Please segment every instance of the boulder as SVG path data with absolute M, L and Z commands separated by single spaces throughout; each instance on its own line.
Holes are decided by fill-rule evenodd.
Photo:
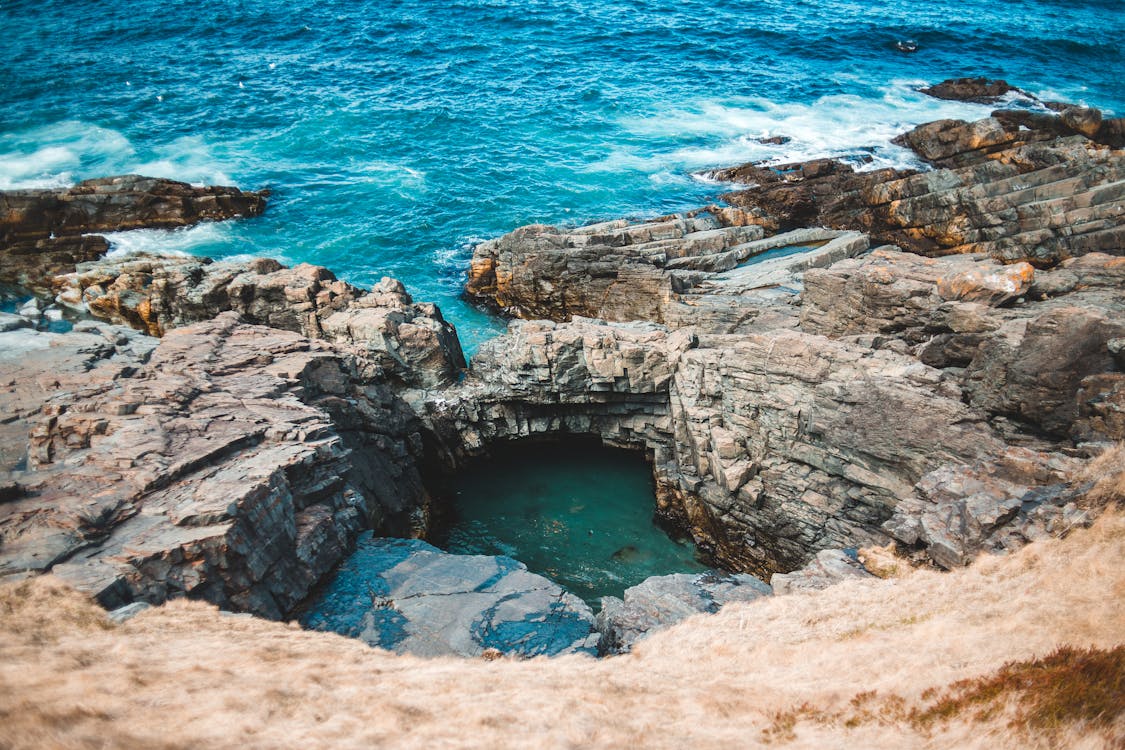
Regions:
M 875 577 L 859 562 L 854 553 L 846 550 L 831 549 L 818 552 L 811 562 L 800 569 L 789 573 L 776 573 L 770 577 L 770 584 L 775 595 L 784 595 L 802 591 L 810 591 L 821 590 L 846 580 L 857 579 L 867 579 Z
M 921 88 L 921 92 L 930 96 L 941 99 L 977 103 L 992 104 L 1011 93 L 1015 93 L 1031 99 L 1035 98 L 1001 79 L 989 79 L 982 77 L 962 77 L 964 78 L 948 79 L 932 86 Z

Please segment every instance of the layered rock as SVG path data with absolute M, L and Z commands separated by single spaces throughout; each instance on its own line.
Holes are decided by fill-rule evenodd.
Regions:
M 1045 114 L 1029 128 L 1002 114 L 976 123 L 945 121 L 922 126 L 903 138 L 922 158 L 943 168 L 920 173 L 885 170 L 865 172 L 828 160 L 781 166 L 748 165 L 714 175 L 755 185 L 723 197 L 735 205 L 645 222 L 616 222 L 583 228 L 527 227 L 477 247 L 468 293 L 519 317 L 545 316 L 557 322 L 515 323 L 507 336 L 482 352 L 467 383 L 448 392 L 429 417 L 455 455 L 485 450 L 489 441 L 555 431 L 590 432 L 611 443 L 645 447 L 654 462 L 659 514 L 689 531 L 707 555 L 728 568 L 767 574 L 801 567 L 818 550 L 896 540 L 941 566 L 959 565 L 980 549 L 1008 549 L 1046 528 L 1081 520 L 1062 491 L 1042 493 L 1043 486 L 1062 486 L 1076 465 L 1065 452 L 1089 455 L 1119 437 L 1122 399 L 1122 281 L 1118 256 L 1123 250 L 1125 154 L 1107 145 L 1094 116 L 1060 107 L 1066 117 Z M 921 255 L 886 246 L 858 259 L 869 240 L 842 230 L 866 231 L 872 242 L 893 242 Z M 957 476 L 1004 476 L 1004 482 L 958 483 Z M 752 260 L 768 248 L 791 256 Z M 662 323 L 642 329 L 630 319 Z M 810 223 L 834 229 L 799 230 Z
M 984 413 L 1013 419 L 1060 438 L 1070 435 L 1083 439 L 1113 440 L 1122 438 L 1117 419 L 1105 404 L 1117 403 L 1122 378 L 1110 343 L 1125 335 L 1125 259 L 1097 253 L 1066 261 L 1054 270 L 1034 272 L 1026 265 L 1004 266 L 976 257 L 934 260 L 896 251 L 877 251 L 863 258 L 841 262 L 828 269 L 811 270 L 806 276 L 801 317 L 802 330 L 847 338 L 874 334 L 873 345 L 903 345 L 923 362 L 944 369 L 965 392 L 966 401 Z M 1087 419 L 1093 418 L 1101 427 L 1090 428 Z
M 172 228 L 242 216 L 256 216 L 264 210 L 267 191 L 245 192 L 233 187 L 199 187 L 170 180 L 128 175 L 83 181 L 71 188 L 0 191 L 0 282 L 16 283 L 33 290 L 46 292 L 54 275 L 73 271 L 75 264 L 100 258 L 108 249 L 108 242 L 95 233 L 142 228 Z
M 184 594 L 273 618 L 287 614 L 348 550 L 358 530 L 373 526 L 408 534 L 429 501 L 414 463 L 423 448 L 412 412 L 387 389 L 361 377 L 352 358 L 328 345 L 277 329 L 245 325 L 231 312 L 212 321 L 168 332 L 162 340 L 141 343 L 117 329 L 92 325 L 63 339 L 80 360 L 38 375 L 39 407 L 21 400 L 34 387 L 11 377 L 5 397 L 30 426 L 28 456 L 6 480 L 7 501 L 0 508 L 0 572 L 7 576 L 50 570 L 113 608 L 135 599 L 156 602 Z M 51 351 L 52 335 L 24 331 L 8 332 L 0 351 L 25 351 L 8 362 L 24 371 L 39 361 L 31 349 Z
M 467 296 L 516 317 L 564 321 L 574 316 L 620 321 L 644 320 L 681 327 L 689 317 L 694 324 L 726 332 L 744 322 L 747 306 L 730 300 L 752 290 L 766 290 L 799 283 L 800 273 L 807 267 L 826 265 L 867 249 L 866 239 L 858 235 L 810 228 L 765 239 L 766 229 L 751 215 L 737 210 L 713 208 L 646 221 L 620 221 L 569 229 L 539 225 L 529 226 L 475 247 L 467 288 Z M 727 291 L 701 293 L 699 288 L 711 285 L 725 287 Z M 816 247 L 820 251 L 789 258 L 793 252 Z
M 381 648 L 428 657 L 450 655 L 479 656 L 487 652 L 531 656 L 595 652 L 594 616 L 584 602 L 543 577 L 528 572 L 524 565 L 508 557 L 447 554 L 420 540 L 370 538 L 369 534 L 359 540 L 356 552 L 339 568 L 300 620 L 308 628 L 338 632 Z
M 1004 262 L 1026 261 L 1041 267 L 1093 251 L 1121 253 L 1125 238 L 1120 218 L 1125 211 L 1125 154 L 1080 135 L 1061 137 L 1052 131 L 1022 129 L 1012 122 L 991 118 L 973 123 L 949 120 L 926 124 L 903 136 L 900 142 L 942 169 L 920 173 L 886 170 L 855 173 L 848 164 L 819 162 L 769 167 L 750 165 L 714 173 L 715 178 L 755 184 L 755 188 L 722 196 L 726 201 L 785 227 L 812 224 L 869 232 L 874 244 L 891 244 L 928 256 L 962 253 L 985 253 Z
M 59 302 L 110 321 L 127 324 L 158 337 L 174 327 L 207 320 L 227 310 L 237 312 L 246 321 L 332 342 L 354 354 L 368 379 L 394 378 L 412 386 L 431 387 L 451 382 L 466 365 L 455 331 L 432 303 L 414 303 L 400 282 L 386 277 L 369 292 L 339 280 L 326 268 L 304 264 L 289 269 L 270 259 L 214 262 L 207 258 L 134 256 L 80 264 L 75 272 L 54 279 Z

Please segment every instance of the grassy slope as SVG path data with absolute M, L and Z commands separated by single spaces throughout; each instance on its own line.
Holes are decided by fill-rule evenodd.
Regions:
M 724 609 L 651 637 L 628 656 L 599 661 L 585 658 L 491 661 L 397 657 L 344 638 L 248 618 L 223 616 L 205 603 L 178 601 L 145 613 L 122 626 L 108 626 L 100 611 L 50 577 L 0 588 L 0 747 L 416 747 L 614 747 L 645 748 L 698 746 L 889 747 L 1125 747 L 1123 707 L 1121 649 L 1102 654 L 1098 689 L 1107 706 L 1094 723 L 1065 716 L 1050 729 L 1027 718 L 1034 694 L 1002 690 L 985 705 L 938 705 L 952 682 L 981 676 L 990 687 L 1006 662 L 1044 657 L 1062 645 L 1111 649 L 1125 641 L 1125 516 L 1111 509 L 1093 528 L 1035 544 L 1008 558 L 983 558 L 970 568 L 947 574 L 920 570 L 902 578 L 845 583 L 823 592 L 782 597 Z M 1062 685 L 1069 695 L 1091 687 Z

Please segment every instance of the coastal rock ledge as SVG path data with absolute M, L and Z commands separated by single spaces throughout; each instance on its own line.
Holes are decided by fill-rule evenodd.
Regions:
M 776 595 L 866 575 L 851 549 L 894 544 L 915 563 L 951 568 L 1089 523 L 1098 512 L 1082 469 L 1125 437 L 1125 160 L 1113 120 L 1044 107 L 1032 118 L 1000 113 L 974 124 L 942 120 L 905 133 L 901 142 L 935 167 L 926 172 L 857 171 L 837 162 L 741 166 L 716 175 L 753 184 L 724 196 L 724 204 L 645 221 L 622 220 L 581 227 L 527 226 L 475 248 L 468 295 L 516 317 L 505 334 L 484 344 L 467 370 L 455 332 L 433 305 L 414 302 L 394 279 L 361 290 L 314 266 L 283 267 L 271 260 L 213 262 L 196 258 L 104 258 L 105 247 L 84 233 L 253 215 L 263 207 L 263 195 L 128 177 L 85 183 L 71 190 L 0 197 L 0 255 L 5 278 L 84 318 L 68 334 L 38 330 L 17 314 L 0 317 L 0 578 L 53 572 L 112 608 L 186 595 L 271 618 L 294 617 L 361 538 L 403 557 L 445 566 L 439 551 L 371 537 L 423 535 L 433 506 L 427 482 L 489 452 L 499 441 L 577 433 L 646 452 L 656 481 L 656 514 L 692 536 L 706 560 L 732 574 L 650 580 L 603 606 L 598 624 L 603 651 L 625 651 L 649 630 L 729 601 L 767 595 L 771 575 Z M 464 582 L 444 592 L 479 595 L 453 618 L 473 632 L 529 634 L 557 618 L 559 637 L 526 653 L 593 648 L 590 610 L 495 558 L 461 561 Z M 397 579 L 382 596 L 406 609 L 368 602 L 351 625 L 388 647 L 377 624 L 389 618 L 407 643 L 411 622 L 433 608 Z M 421 651 L 482 654 L 497 641 L 461 635 L 416 646 Z M 496 598 L 522 592 L 526 606 L 499 613 Z

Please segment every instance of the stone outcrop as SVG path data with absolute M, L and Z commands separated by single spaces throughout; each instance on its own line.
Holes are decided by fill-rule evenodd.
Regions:
M 787 228 L 799 223 L 862 231 L 870 234 L 873 244 L 892 244 L 923 255 L 935 256 L 959 253 L 985 253 L 1003 262 L 1026 261 L 1043 268 L 1064 259 L 1096 251 L 1120 254 L 1125 238 L 1121 217 L 1125 211 L 1122 181 L 1125 177 L 1125 153 L 1078 135 L 1063 137 L 1052 131 L 1023 129 L 1012 123 L 992 118 L 972 123 L 949 120 L 922 125 L 902 137 L 900 142 L 940 169 L 916 174 L 890 170 L 855 173 L 847 164 L 818 162 L 770 167 L 751 165 L 714 173 L 716 178 L 756 184 L 756 188 L 723 195 L 728 202 Z
M 75 264 L 98 259 L 108 250 L 108 242 L 95 233 L 142 228 L 171 228 L 187 226 L 201 222 L 259 215 L 264 209 L 268 191 L 244 192 L 234 187 L 199 187 L 170 180 L 128 175 L 83 181 L 71 188 L 0 191 L 0 282 L 14 283 L 44 293 L 50 289 L 50 279 L 55 275 L 73 271 Z
M 797 592 L 821 590 L 849 579 L 860 580 L 874 577 L 853 554 L 846 550 L 829 549 L 820 551 L 806 566 L 790 573 L 775 573 L 769 580 L 774 594 L 779 596 Z
M 1041 269 L 1090 252 L 1125 253 L 1125 154 L 1113 138 L 1094 140 L 1065 124 L 1077 117 L 1041 113 L 1046 122 L 1021 120 L 1002 114 L 972 123 L 950 120 L 924 124 L 897 140 L 938 169 L 926 172 L 886 169 L 858 172 L 848 163 L 823 159 L 797 164 L 770 165 L 750 164 L 711 173 L 712 178 L 751 186 L 721 197 L 730 205 L 642 222 L 618 221 L 570 229 L 533 225 L 481 244 L 475 250 L 466 293 L 473 299 L 518 317 L 563 321 L 574 315 L 620 321 L 641 319 L 684 326 L 683 304 L 693 304 L 690 292 L 708 280 L 706 274 L 730 273 L 770 247 L 765 234 L 816 226 L 868 234 L 872 245 L 888 244 L 928 256 L 968 253 L 986 254 L 1003 263 L 1027 262 Z
M 300 620 L 305 627 L 337 632 L 394 652 L 429 657 L 450 655 L 477 656 L 500 653 L 526 657 L 575 653 L 594 654 L 597 640 L 592 612 L 584 602 L 541 576 L 529 573 L 524 565 L 508 557 L 449 554 L 418 540 L 372 538 L 367 533 L 358 543 L 356 552 L 340 567 Z
M 529 226 L 477 247 L 467 292 L 511 314 L 556 321 L 513 324 L 508 335 L 482 350 L 466 383 L 446 392 L 427 417 L 453 457 L 486 450 L 489 441 L 557 431 L 592 433 L 611 443 L 645 448 L 653 460 L 660 516 L 688 530 L 714 563 L 763 575 L 800 568 L 818 550 L 897 541 L 939 565 L 959 565 L 980 549 L 1008 549 L 1064 518 L 1078 520 L 1063 491 L 1041 495 L 1042 486 L 1064 486 L 1075 465 L 1067 454 L 1089 455 L 1121 437 L 1122 276 L 1125 156 L 1101 138 L 1098 116 L 1057 107 L 1062 114 L 1037 113 L 1029 128 L 1002 114 L 974 123 L 944 121 L 919 127 L 901 141 L 939 169 L 918 173 L 887 170 L 865 172 L 828 160 L 781 166 L 748 165 L 712 175 L 753 185 L 724 197 L 732 205 L 644 222 L 616 222 L 575 229 Z M 952 480 L 972 472 L 1005 478 L 985 491 Z M 864 255 L 869 243 L 896 243 Z M 1017 448 L 1035 455 L 1014 461 Z M 1015 497 L 1028 504 L 1011 513 Z
M 850 260 L 805 274 L 801 329 L 836 337 L 876 335 L 875 344 L 904 346 L 924 363 L 944 369 L 964 391 L 966 400 L 986 414 L 1014 419 L 1056 436 L 1094 437 L 1080 418 L 1102 411 L 1105 404 L 1115 402 L 1122 378 L 1109 343 L 1125 335 L 1125 259 L 1097 253 L 1069 260 L 1052 270 L 1033 272 L 1026 266 L 1002 266 L 978 257 L 927 259 L 909 253 L 877 251 L 861 259 Z M 1121 439 L 1114 418 L 1104 411 L 1102 440 Z
M 158 337 L 171 328 L 210 319 L 222 312 L 237 311 L 243 320 L 332 342 L 353 353 L 368 379 L 394 378 L 412 386 L 431 387 L 451 382 L 466 365 L 454 328 L 444 320 L 435 304 L 414 302 L 399 281 L 385 278 L 369 292 L 339 280 L 326 268 L 304 264 L 289 269 L 270 259 L 213 262 L 208 258 L 132 256 L 80 264 L 75 272 L 56 278 L 54 283 L 60 303 L 113 322 L 127 324 Z
M 748 602 L 771 594 L 771 587 L 751 575 L 737 574 L 725 574 L 712 571 L 700 574 L 677 574 L 651 577 L 636 586 L 626 589 L 623 598 L 603 597 L 596 623 L 600 632 L 599 649 L 602 654 L 618 654 L 630 651 L 639 640 L 651 633 L 668 627 L 693 615 L 718 612 L 725 604 L 732 602 Z
M 7 412 L 0 503 L 0 573 L 52 570 L 112 607 L 187 594 L 269 617 L 286 616 L 343 557 L 362 528 L 400 535 L 425 529 L 428 503 L 422 471 L 453 471 L 500 440 L 578 433 L 645 452 L 654 467 L 657 516 L 687 532 L 710 561 L 728 570 L 774 577 L 779 591 L 807 590 L 862 573 L 843 549 L 894 542 L 915 560 L 953 568 L 983 550 L 1003 552 L 1091 520 L 1074 478 L 1083 461 L 1125 436 L 1124 155 L 1112 142 L 1113 120 L 1064 107 L 921 126 L 901 139 L 932 171 L 856 170 L 826 159 L 788 166 L 745 165 L 718 175 L 754 186 L 726 196 L 730 204 L 647 221 L 621 221 L 576 228 L 530 226 L 478 246 L 474 253 L 468 295 L 517 317 L 507 334 L 482 345 L 466 375 L 455 333 L 433 305 L 417 304 L 392 279 L 362 291 L 313 266 L 139 257 L 90 261 L 72 247 L 72 270 L 50 283 L 58 301 L 163 339 L 88 320 L 64 336 L 34 330 L 21 319 L 0 318 L 0 366 Z M 482 653 L 504 639 L 525 654 L 590 648 L 589 612 L 496 557 L 460 562 L 414 543 L 369 542 L 381 561 L 377 597 L 343 618 L 341 627 L 372 642 L 418 653 Z M 766 589 L 746 578 L 714 576 L 652 580 L 603 605 L 603 649 L 622 650 L 653 627 Z
M 1033 96 L 1003 80 L 980 77 L 967 77 L 946 80 L 934 85 L 920 89 L 922 93 L 940 99 L 989 104 L 993 104 L 1011 93 L 1030 100 L 1037 100 Z
M 85 324 L 78 332 L 59 336 L 22 329 L 3 334 L 8 405 L 29 428 L 27 458 L 8 461 L 4 503 L 0 508 L 0 573 L 13 576 L 49 569 L 112 608 L 136 599 L 155 603 L 181 594 L 206 599 L 225 607 L 277 618 L 288 613 L 349 549 L 358 530 L 373 527 L 404 534 L 423 523 L 428 499 L 415 465 L 423 450 L 416 420 L 407 407 L 386 388 L 363 379 L 352 358 L 328 345 L 286 331 L 243 324 L 233 312 L 214 320 L 168 332 L 159 342 L 108 326 Z M 29 365 L 51 366 L 26 383 Z
M 728 330 L 746 322 L 747 306 L 730 299 L 760 289 L 764 300 L 770 289 L 798 283 L 804 268 L 830 264 L 868 248 L 861 235 L 811 228 L 765 238 L 766 230 L 747 212 L 715 208 L 646 221 L 621 221 L 570 229 L 540 225 L 526 227 L 475 247 L 467 288 L 468 297 L 517 317 L 563 321 L 575 316 L 620 321 L 644 320 L 681 327 L 685 320 L 715 330 Z M 714 290 L 700 291 L 709 286 L 724 287 L 727 293 Z M 815 247 L 817 253 L 792 254 Z

